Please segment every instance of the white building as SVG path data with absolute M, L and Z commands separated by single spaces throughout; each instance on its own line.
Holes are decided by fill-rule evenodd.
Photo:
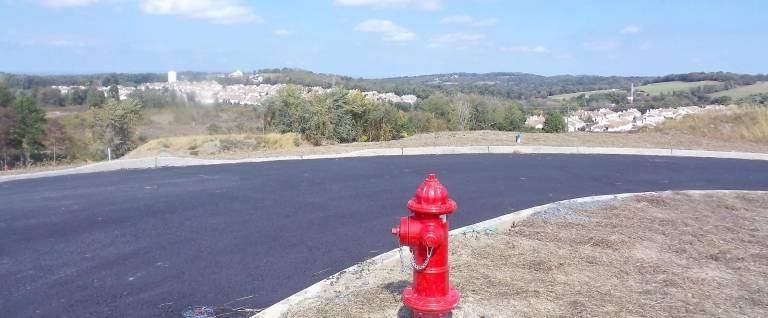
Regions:
M 582 130 L 586 126 L 585 122 L 578 118 L 578 116 L 571 116 L 567 118 L 568 133 L 569 132 L 575 132 L 579 130 Z
M 525 126 L 530 127 L 537 129 L 543 129 L 545 118 L 546 117 L 535 115 L 531 115 L 526 118 Z
M 624 132 L 632 130 L 633 126 L 633 124 L 632 120 L 626 119 L 615 119 L 617 120 L 612 120 L 608 121 L 605 125 L 606 129 L 606 131 L 611 132 Z
M 168 84 L 177 82 L 177 73 L 174 71 L 169 71 L 168 74 Z

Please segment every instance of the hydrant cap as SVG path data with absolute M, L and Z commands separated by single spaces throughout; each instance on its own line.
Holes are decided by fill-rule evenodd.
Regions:
M 407 207 L 414 213 L 429 214 L 438 214 L 436 215 L 452 213 L 455 210 L 457 206 L 456 202 L 449 198 L 448 192 L 445 186 L 441 184 L 434 174 L 429 174 L 426 180 L 418 188 L 414 197 L 408 201 Z

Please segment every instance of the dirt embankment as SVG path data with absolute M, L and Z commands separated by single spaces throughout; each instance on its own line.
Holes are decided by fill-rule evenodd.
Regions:
M 462 293 L 462 301 L 452 317 L 768 317 L 768 234 L 768 195 L 764 193 L 726 193 L 692 194 L 667 193 L 633 197 L 596 203 L 565 204 L 539 213 L 502 233 L 472 233 L 451 237 L 452 284 Z M 380 266 L 342 275 L 330 291 L 308 303 L 292 307 L 285 317 L 409 317 L 410 313 L 400 302 L 399 295 L 410 277 L 401 273 L 399 266 Z
M 333 154 L 375 148 L 425 147 L 430 146 L 474 146 L 515 145 L 515 133 L 496 131 L 469 131 L 465 132 L 445 132 L 421 134 L 398 140 L 382 142 L 360 142 L 345 144 L 314 146 L 302 142 L 294 137 L 279 137 L 275 134 L 266 135 L 268 138 L 289 140 L 280 142 L 273 146 L 261 141 L 262 135 L 228 135 L 194 136 L 163 138 L 151 141 L 130 153 L 126 158 L 137 158 L 161 155 L 173 155 L 187 157 L 216 158 L 236 158 L 292 155 Z M 652 148 L 755 152 L 768 154 L 768 143 L 760 143 L 741 140 L 723 140 L 711 138 L 704 138 L 681 132 L 658 133 L 654 132 L 620 133 L 582 133 L 561 134 L 524 133 L 521 145 L 528 146 L 539 145 L 543 146 Z

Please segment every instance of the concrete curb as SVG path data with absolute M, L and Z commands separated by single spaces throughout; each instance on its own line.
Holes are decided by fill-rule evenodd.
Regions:
M 615 199 L 621 199 L 634 196 L 653 194 L 678 193 L 695 194 L 724 193 L 747 193 L 768 194 L 768 191 L 713 190 L 689 190 L 685 191 L 671 191 L 627 193 L 584 197 L 559 201 L 509 213 L 502 216 L 459 228 L 449 231 L 450 235 L 478 232 L 480 233 L 504 231 L 512 227 L 515 223 L 523 220 L 539 212 L 545 211 L 550 208 L 561 204 L 603 201 Z M 399 261 L 399 256 L 397 248 L 352 266 L 308 287 L 265 309 L 250 318 L 279 318 L 291 307 L 312 299 L 333 286 L 339 277 L 344 273 L 357 271 L 363 268 L 369 268 L 386 263 Z
M 0 182 L 45 177 L 129 169 L 142 169 L 166 167 L 176 167 L 205 165 L 266 162 L 270 161 L 328 159 L 383 156 L 421 155 L 462 154 L 592 154 L 692 157 L 756 160 L 768 160 L 768 154 L 762 153 L 728 152 L 669 149 L 639 148 L 578 147 L 534 146 L 466 146 L 383 148 L 366 149 L 337 154 L 328 154 L 293 156 L 284 156 L 242 159 L 205 159 L 164 156 L 135 159 L 121 159 L 112 161 L 95 163 L 90 165 L 67 169 L 7 176 L 0 176 Z

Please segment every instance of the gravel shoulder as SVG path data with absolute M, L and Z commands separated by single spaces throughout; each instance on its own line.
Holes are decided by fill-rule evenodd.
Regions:
M 647 317 L 692 316 L 727 317 L 758 317 L 768 315 L 768 204 L 768 194 L 751 192 L 716 192 L 688 193 L 671 192 L 635 196 L 592 203 L 570 203 L 559 204 L 513 225 L 510 229 L 499 232 L 467 233 L 451 236 L 452 283 L 462 293 L 462 301 L 452 317 L 617 317 L 622 316 Z M 284 317 L 410 317 L 408 310 L 401 305 L 399 295 L 411 276 L 402 273 L 398 262 L 386 262 L 376 266 L 361 266 L 358 270 L 340 274 L 331 286 L 317 297 L 291 307 Z

